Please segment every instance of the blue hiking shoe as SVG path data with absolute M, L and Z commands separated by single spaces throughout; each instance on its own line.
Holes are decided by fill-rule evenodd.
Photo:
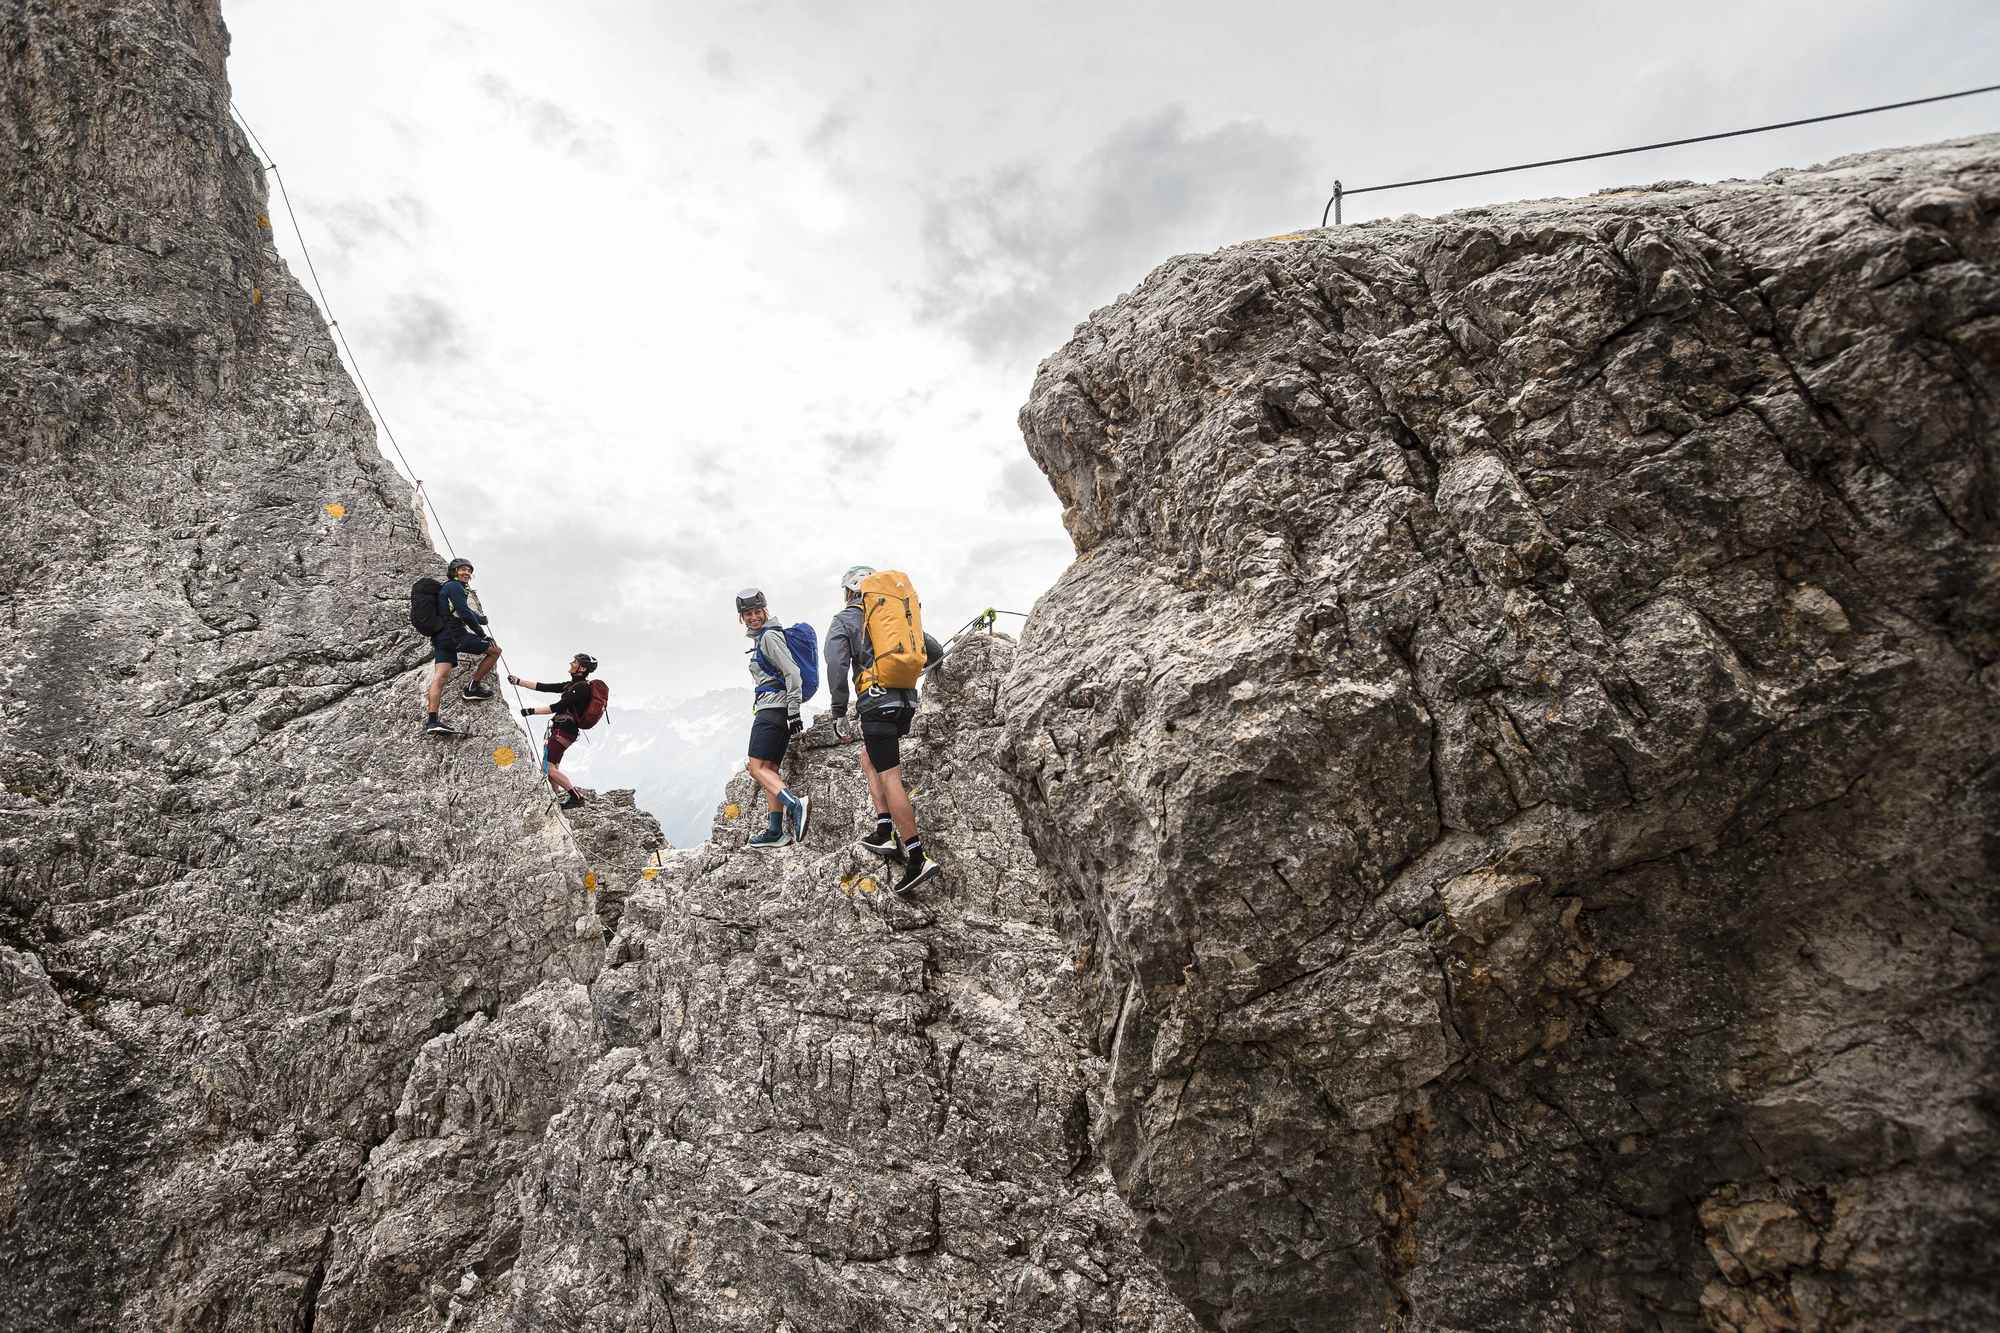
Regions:
M 792 826 L 795 840 L 802 843 L 806 837 L 809 820 L 810 804 L 810 796 L 795 796 L 787 792 L 780 797 Z
M 748 839 L 746 847 L 759 850 L 775 850 L 792 843 L 793 837 L 781 829 L 766 829 Z

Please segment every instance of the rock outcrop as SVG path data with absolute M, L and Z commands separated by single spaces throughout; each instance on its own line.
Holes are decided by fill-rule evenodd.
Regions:
M 2000 139 L 1984 138 L 1710 187 L 1672 186 L 1281 237 L 1168 263 L 1042 366 L 1022 427 L 1062 500 L 1079 559 L 1037 609 L 1001 701 L 1032 840 L 1070 894 L 1107 1080 L 1094 1133 L 1171 1284 L 1207 1326 L 1234 1330 L 1436 1328 L 1866 1329 L 1992 1326 L 2000 1317 L 1994 1058 L 2000 655 Z
M 904 901 L 884 888 L 896 868 L 853 846 L 873 825 L 855 737 L 822 718 L 794 749 L 786 779 L 816 802 L 808 844 L 772 854 L 743 845 L 764 822 L 763 794 L 739 773 L 707 843 L 665 855 L 665 868 L 634 891 L 590 995 L 602 1048 L 549 1126 L 543 1163 L 522 1191 L 530 1201 L 510 1327 L 522 1329 L 840 1330 L 1122 1329 L 1193 1333 L 1195 1325 L 1138 1252 L 1128 1214 L 1089 1145 L 1090 1095 L 1098 1080 L 1076 1036 L 1075 968 L 994 753 L 1003 742 L 996 697 L 1014 645 L 978 636 L 933 670 L 903 765 L 930 849 L 949 870 L 942 889 Z
M 417 1107 L 410 1082 L 433 1038 L 482 1027 L 544 983 L 572 997 L 595 975 L 603 948 L 577 857 L 528 762 L 498 767 L 496 750 L 524 745 L 499 702 L 461 707 L 469 737 L 442 745 L 420 734 L 429 652 L 405 619 L 410 580 L 439 566 L 408 489 L 378 454 L 371 425 L 315 310 L 272 249 L 262 170 L 228 121 L 222 26 L 210 6 L 135 0 L 65 6 L 0 2 L 0 339 L 0 572 L 7 617 L 0 649 L 0 1208 L 0 1325 L 10 1329 L 299 1329 L 343 1269 L 344 1232 L 369 1157 Z M 403 1256 L 370 1276 L 378 1306 L 420 1297 L 430 1271 L 506 1267 L 499 1250 Z

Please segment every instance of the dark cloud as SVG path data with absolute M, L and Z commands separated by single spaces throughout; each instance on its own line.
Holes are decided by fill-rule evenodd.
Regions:
M 319 224 L 326 234 L 334 264 L 344 263 L 356 249 L 377 241 L 392 240 L 406 245 L 428 226 L 428 210 L 423 201 L 409 194 L 401 194 L 384 200 L 356 199 L 343 200 L 319 211 Z
M 1046 355 L 1095 307 L 1105 304 L 1171 254 L 1207 248 L 1295 227 L 1315 203 L 1304 142 L 1242 120 L 1203 133 L 1192 130 L 1183 107 L 1170 105 L 1122 124 L 1062 176 L 1053 178 L 1036 163 L 1019 162 L 955 183 L 949 192 L 926 200 L 924 227 L 927 279 L 919 294 L 919 317 L 954 330 L 984 356 L 1007 362 Z
M 825 112 L 804 141 L 806 149 L 823 154 L 831 152 L 839 140 L 853 124 L 855 119 L 852 111 L 843 106 L 832 106 Z
M 600 122 L 587 124 L 571 111 L 556 102 L 522 92 L 497 75 L 488 72 L 477 80 L 481 91 L 521 120 L 535 143 L 591 166 L 602 168 L 612 165 L 615 159 L 615 145 L 610 127 Z
M 1005 509 L 1019 511 L 1057 505 L 1056 495 L 1041 470 L 1029 457 L 1013 459 L 1002 468 L 999 483 L 993 493 L 995 503 Z
M 824 439 L 836 464 L 843 467 L 856 466 L 877 461 L 886 455 L 892 444 L 891 438 L 879 431 L 828 432 Z
M 389 351 L 399 360 L 420 365 L 440 365 L 464 359 L 467 354 L 467 329 L 454 311 L 440 299 L 426 294 L 401 294 L 390 299 L 386 340 Z

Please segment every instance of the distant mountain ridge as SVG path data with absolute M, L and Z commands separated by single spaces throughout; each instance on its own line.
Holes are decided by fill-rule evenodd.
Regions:
M 704 840 L 727 779 L 742 762 L 750 719 L 752 692 L 748 687 L 713 690 L 662 708 L 625 708 L 613 703 L 604 724 L 585 733 L 582 742 L 570 752 L 564 772 L 596 790 L 633 787 L 637 805 L 655 816 L 674 847 L 689 847 Z

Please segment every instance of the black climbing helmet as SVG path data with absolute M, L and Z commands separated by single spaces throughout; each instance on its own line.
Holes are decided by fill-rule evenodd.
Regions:
M 447 567 L 447 580 L 456 578 L 458 571 L 463 569 L 471 573 L 474 569 L 472 562 L 463 558 L 458 558 L 451 561 Z
M 741 590 L 736 596 L 735 603 L 739 616 L 753 609 L 767 608 L 766 596 L 760 589 L 752 587 Z
M 578 653 L 573 655 L 572 661 L 583 666 L 586 674 L 593 673 L 598 667 L 598 661 L 593 656 L 586 653 Z

